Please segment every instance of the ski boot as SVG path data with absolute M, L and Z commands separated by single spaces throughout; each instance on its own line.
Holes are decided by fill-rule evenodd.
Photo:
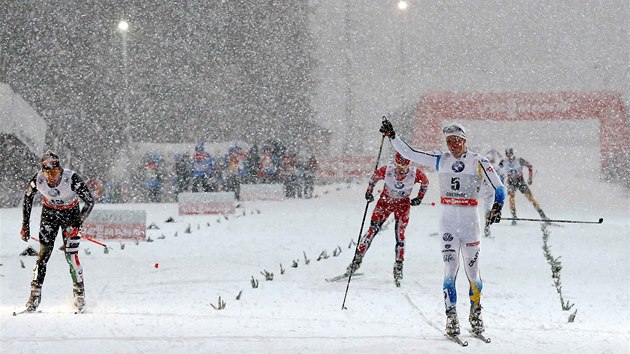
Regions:
M 39 286 L 32 285 L 31 288 L 31 292 L 28 300 L 25 306 L 26 306 L 26 311 L 29 312 L 35 312 L 40 303 L 41 299 L 41 287 Z
M 446 335 L 451 337 L 460 335 L 460 328 L 458 319 L 455 306 L 452 306 L 446 310 L 447 319 L 446 324 Z
M 75 313 L 82 313 L 84 312 L 85 304 L 85 300 L 84 283 L 82 282 L 80 283 L 76 283 L 73 285 L 74 305 L 75 309 Z
M 470 323 L 471 327 L 471 332 L 476 335 L 479 335 L 484 332 L 485 328 L 484 327 L 483 320 L 481 314 L 481 309 L 482 309 L 481 305 L 475 307 L 471 307 L 469 318 Z
M 360 268 L 362 261 L 363 255 L 357 253 L 355 256 L 355 257 L 351 263 L 347 268 L 346 273 L 348 275 L 353 274 Z
M 512 220 L 511 225 L 514 226 L 518 223 L 517 222 L 516 220 Z M 512 218 L 517 218 L 516 213 L 512 213 Z
M 393 269 L 393 273 L 395 285 L 400 288 L 400 282 L 403 278 L 403 261 L 395 261 L 395 263 Z

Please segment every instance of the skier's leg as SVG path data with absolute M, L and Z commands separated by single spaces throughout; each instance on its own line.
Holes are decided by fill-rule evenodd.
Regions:
M 481 278 L 479 269 L 480 241 L 478 240 L 473 242 L 466 242 L 462 244 L 462 249 L 461 251 L 464 264 L 464 268 L 470 285 L 469 292 L 470 302 L 472 307 L 476 307 L 480 305 L 483 283 Z
M 547 218 L 537 201 L 534 197 L 530 189 L 526 186 L 525 186 L 523 194 L 532 204 L 537 211 L 541 217 L 543 219 L 547 219 Z
M 63 236 L 65 248 L 65 257 L 68 264 L 69 264 L 71 277 L 74 284 L 83 282 L 83 270 L 79 260 L 78 253 L 80 242 L 80 238 L 78 234 L 78 228 L 70 226 L 63 230 Z
M 31 282 L 31 291 L 26 306 L 29 311 L 33 311 L 38 307 L 41 300 L 41 289 L 46 275 L 47 263 L 54 249 L 54 243 L 59 226 L 54 218 L 48 213 L 45 207 L 42 212 L 39 235 L 40 250 L 33 271 L 33 278 Z
M 515 188 L 513 184 L 508 184 L 508 197 L 510 210 L 513 218 L 517 218 L 516 214 L 515 195 Z M 516 225 L 516 220 L 512 220 L 512 225 Z
M 405 232 L 409 221 L 410 205 L 409 203 L 405 203 L 394 210 L 395 224 L 395 235 L 396 239 L 395 256 L 395 260 L 402 262 L 404 261 L 405 245 Z
M 387 218 L 391 213 L 386 202 L 382 199 L 379 199 L 376 205 L 371 217 L 370 226 L 366 234 L 362 237 L 358 247 L 358 251 L 363 257 L 369 248 L 374 237 L 377 235 Z
M 470 314 L 469 319 L 473 332 L 478 333 L 484 332 L 483 321 L 481 317 L 481 301 L 483 286 L 483 282 L 480 275 L 479 264 L 481 247 L 481 243 L 478 224 L 478 215 L 470 215 L 471 222 L 467 223 L 468 227 L 461 231 L 466 233 L 462 235 L 462 251 L 461 249 L 465 272 L 469 282 Z
M 74 304 L 77 310 L 82 311 L 84 307 L 85 303 L 84 281 L 83 276 L 83 269 L 78 257 L 79 243 L 80 245 L 79 228 L 72 226 L 68 226 L 63 231 L 62 235 L 64 240 L 65 250 L 65 258 L 68 264 L 73 283 Z
M 351 263 L 347 268 L 347 273 L 353 273 L 361 267 L 362 260 L 370 246 L 373 239 L 379 232 L 385 220 L 386 220 L 390 213 L 385 202 L 381 199 L 379 199 L 372 214 L 369 228 L 365 235 L 362 236 L 357 247 L 357 252 Z
M 395 253 L 395 262 L 393 270 L 393 274 L 396 285 L 400 287 L 400 282 L 403 278 L 403 266 L 405 251 L 405 231 L 409 221 L 410 203 L 406 199 L 394 209 L 395 224 L 395 236 L 396 240 Z
M 458 228 L 459 230 L 459 222 L 456 207 L 443 205 L 443 211 L 440 223 L 440 229 L 442 237 L 442 253 L 444 266 L 443 292 L 447 316 L 456 311 L 457 296 L 456 285 L 456 279 L 459 267 L 459 262 L 460 242 Z

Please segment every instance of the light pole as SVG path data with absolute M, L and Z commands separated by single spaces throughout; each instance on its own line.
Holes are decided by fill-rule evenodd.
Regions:
M 129 113 L 128 92 L 129 85 L 128 84 L 128 66 L 127 43 L 127 36 L 129 29 L 129 24 L 126 20 L 121 20 L 118 24 L 117 29 L 121 36 L 122 52 L 123 68 L 124 84 L 123 105 L 125 124 L 124 133 L 124 137 L 129 148 L 131 142 L 130 121 Z

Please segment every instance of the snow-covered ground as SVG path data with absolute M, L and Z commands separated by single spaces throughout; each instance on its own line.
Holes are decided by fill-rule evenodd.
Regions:
M 522 222 L 515 227 L 504 221 L 493 227 L 493 238 L 482 239 L 481 269 L 484 282 L 483 312 L 490 344 L 469 337 L 467 283 L 463 272 L 458 278 L 459 312 L 467 348 L 460 347 L 443 336 L 445 320 L 442 292 L 442 263 L 437 225 L 439 207 L 414 206 L 408 231 L 403 285 L 397 289 L 393 283 L 394 240 L 391 225 L 377 236 L 360 269 L 366 275 L 352 278 L 347 295 L 346 310 L 341 309 L 347 282 L 328 283 L 323 279 L 343 272 L 354 254 L 350 242 L 357 239 L 365 204 L 365 179 L 356 183 L 321 186 L 316 189 L 317 198 L 268 202 L 244 202 L 235 216 L 178 216 L 176 204 L 98 205 L 99 208 L 146 209 L 149 224 L 155 223 L 160 230 L 147 230 L 154 242 L 128 243 L 123 250 L 118 242 L 108 242 L 112 250 L 106 255 L 101 247 L 83 240 L 80 255 L 85 272 L 88 313 L 72 315 L 70 275 L 61 250 L 52 253 L 39 313 L 13 317 L 11 312 L 23 308 L 27 298 L 35 257 L 17 256 L 28 245 L 19 239 L 20 209 L 0 209 L 0 353 L 454 353 L 630 353 L 630 198 L 627 191 L 597 180 L 598 149 L 586 146 L 575 156 L 568 143 L 543 146 L 538 141 L 519 149 L 537 168 L 532 191 L 550 218 L 592 220 L 604 217 L 602 225 L 565 224 L 549 227 L 551 254 L 562 262 L 561 279 L 563 298 L 575 307 L 564 312 L 542 249 L 542 235 L 539 223 Z M 520 195 L 516 196 L 520 217 L 538 217 L 531 205 Z M 425 201 L 437 201 L 437 178 L 430 172 L 431 188 Z M 34 234 L 39 221 L 39 209 L 33 211 L 31 229 Z M 219 296 L 226 303 L 225 310 L 215 310 Z M 274 272 L 274 280 L 266 282 L 261 272 Z M 251 286 L 252 277 L 260 283 L 257 289 Z M 324 250 L 329 258 L 316 260 Z M 577 309 L 574 323 L 567 319 Z M 171 215 L 176 223 L 164 222 Z M 510 217 L 507 204 L 503 216 Z

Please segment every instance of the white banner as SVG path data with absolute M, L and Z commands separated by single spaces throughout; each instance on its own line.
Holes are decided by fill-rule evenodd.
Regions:
M 100 210 L 96 209 L 91 212 L 89 216 L 82 226 L 81 231 L 84 236 L 100 239 L 121 239 L 146 240 L 146 211 L 142 210 Z

